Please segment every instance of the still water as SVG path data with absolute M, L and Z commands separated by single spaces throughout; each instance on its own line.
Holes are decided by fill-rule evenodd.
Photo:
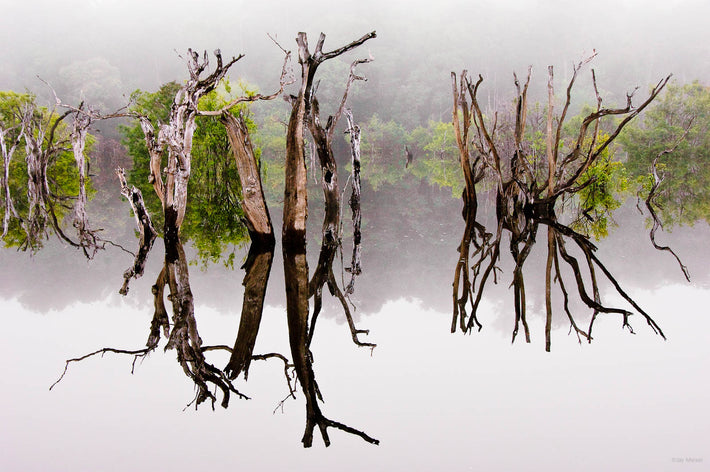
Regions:
M 53 243 L 32 257 L 6 249 L 0 256 L 3 269 L 0 309 L 5 336 L 0 351 L 3 379 L 0 469 L 29 471 L 178 470 L 237 467 L 249 470 L 706 470 L 710 456 L 710 411 L 707 400 L 710 359 L 710 272 L 703 244 L 710 234 L 706 224 L 663 235 L 675 245 L 691 271 L 692 283 L 687 283 L 673 260 L 651 249 L 642 218 L 627 211 L 618 230 L 599 245 L 599 254 L 626 289 L 663 329 L 668 341 L 655 334 L 640 317 L 631 317 L 636 335 L 621 329 L 621 318 L 605 314 L 595 323 L 593 343 L 578 343 L 560 309 L 556 310 L 551 353 L 544 352 L 544 300 L 533 294 L 544 286 L 544 264 L 528 262 L 529 322 L 533 341 L 509 343 L 513 322 L 509 267 L 504 269 L 499 285 L 486 296 L 478 314 L 485 328 L 470 335 L 451 334 L 451 282 L 462 225 L 455 200 L 450 214 L 407 229 L 394 219 L 370 226 L 370 246 L 364 245 L 363 270 L 353 298 L 358 328 L 370 330 L 363 340 L 377 343 L 375 350 L 354 346 L 341 310 L 326 306 L 311 346 L 314 372 L 324 401 L 320 406 L 326 417 L 358 429 L 381 441 L 377 446 L 330 427 L 331 447 L 325 448 L 316 429 L 313 448 L 304 450 L 301 443 L 305 421 L 305 402 L 300 389 L 289 399 L 283 365 L 279 360 L 252 361 L 247 382 L 241 376 L 234 385 L 251 400 L 232 399 L 228 409 L 187 406 L 195 396 L 194 385 L 184 374 L 172 351 L 158 350 L 137 361 L 132 375 L 132 356 L 108 353 L 71 364 L 64 379 L 51 391 L 67 360 L 102 348 L 139 349 L 145 344 L 153 311 L 150 288 L 162 264 L 162 243 L 157 243 L 143 278 L 133 281 L 127 297 L 119 296 L 123 270 L 131 264 L 132 256 L 113 249 L 89 263 L 73 250 Z M 243 271 L 214 268 L 202 270 L 198 264 L 189 266 L 197 325 L 204 345 L 233 345 L 239 324 Z M 254 354 L 276 352 L 290 355 L 285 309 L 282 263 L 277 250 Z M 215 366 L 224 367 L 229 353 L 216 351 L 205 354 Z M 622 303 L 607 286 L 601 297 Z

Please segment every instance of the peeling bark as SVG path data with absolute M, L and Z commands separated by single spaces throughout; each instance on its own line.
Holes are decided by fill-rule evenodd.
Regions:
M 3 221 L 3 230 L 1 238 L 3 238 L 7 235 L 10 219 L 12 217 L 19 218 L 18 213 L 14 206 L 9 183 L 9 174 L 10 164 L 15 151 L 20 143 L 23 135 L 23 129 L 20 128 L 15 139 L 13 138 L 8 148 L 7 139 L 11 137 L 9 133 L 15 129 L 11 128 L 4 128 L 0 125 L 0 149 L 3 159 L 3 172 L 1 184 L 2 186 L 4 212 Z
M 214 89 L 226 74 L 231 66 L 244 56 L 241 55 L 224 64 L 220 50 L 213 51 L 217 61 L 215 69 L 208 77 L 202 77 L 210 62 L 206 51 L 202 58 L 193 49 L 188 49 L 188 56 L 186 62 L 190 78 L 177 93 L 173 101 L 168 123 L 159 125 L 157 136 L 153 124 L 144 116 L 139 117 L 140 122 L 151 159 L 150 165 L 151 173 L 149 179 L 162 203 L 166 213 L 174 212 L 176 228 L 178 232 L 184 218 L 187 202 L 187 189 L 191 168 L 191 153 L 193 136 L 196 128 L 195 118 L 199 114 L 198 103 L 200 98 Z M 162 161 L 164 149 L 167 151 L 167 164 L 165 168 L 165 180 L 163 181 Z
M 361 184 L 360 171 L 361 167 L 360 150 L 360 127 L 355 123 L 350 109 L 345 109 L 345 113 L 348 125 L 347 132 L 350 136 L 351 158 L 351 178 L 352 192 L 349 202 L 352 214 L 353 236 L 353 248 L 350 267 L 346 269 L 351 275 L 350 281 L 345 290 L 345 294 L 350 296 L 354 291 L 355 277 L 361 274 L 361 241 L 362 237 L 361 230 Z

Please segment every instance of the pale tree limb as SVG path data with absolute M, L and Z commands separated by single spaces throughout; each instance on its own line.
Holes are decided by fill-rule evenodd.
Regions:
M 237 97 L 219 110 L 204 110 L 198 111 L 198 115 L 203 116 L 220 116 L 227 112 L 239 104 L 265 100 L 265 101 L 272 100 L 281 95 L 285 87 L 295 82 L 295 77 L 292 69 L 290 65 L 291 51 L 284 51 L 285 57 L 279 82 L 279 89 L 275 92 L 269 95 L 257 94 Z
M 347 132 L 350 136 L 351 154 L 351 171 L 352 193 L 349 201 L 352 214 L 353 236 L 353 248 L 350 267 L 345 269 L 351 273 L 350 281 L 345 290 L 346 295 L 352 294 L 354 290 L 355 277 L 361 274 L 361 222 L 362 218 L 361 213 L 361 186 L 360 173 L 361 169 L 360 148 L 360 127 L 354 123 L 351 109 L 345 109 L 345 113 L 348 125 Z
M 141 191 L 134 186 L 128 187 L 125 175 L 125 170 L 117 167 L 116 172 L 121 185 L 121 194 L 127 198 L 132 209 L 139 232 L 139 249 L 135 256 L 134 264 L 124 272 L 124 283 L 122 287 L 118 292 L 122 295 L 126 295 L 129 289 L 128 285 L 131 278 L 140 278 L 143 274 L 147 260 L 147 256 L 150 251 L 157 236 L 157 232 L 154 228 L 149 214 L 145 205 Z

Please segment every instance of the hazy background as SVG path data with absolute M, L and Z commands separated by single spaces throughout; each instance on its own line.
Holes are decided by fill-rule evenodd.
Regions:
M 600 56 L 593 62 L 605 100 L 622 100 L 625 92 L 638 85 L 644 89 L 671 72 L 679 82 L 706 81 L 710 71 L 710 43 L 706 25 L 710 12 L 710 3 L 703 0 L 602 0 L 594 3 L 553 0 L 524 1 L 446 0 L 436 2 L 363 0 L 358 2 L 302 1 L 151 1 L 121 0 L 15 1 L 1 0 L 0 5 L 0 89 L 30 90 L 46 96 L 46 88 L 36 78 L 37 74 L 50 81 L 64 98 L 75 99 L 82 95 L 90 101 L 111 107 L 126 103 L 122 96 L 136 89 L 153 90 L 166 81 L 184 79 L 186 70 L 177 53 L 184 54 L 188 47 L 211 51 L 219 47 L 225 56 L 247 54 L 231 71 L 232 78 L 243 77 L 267 92 L 277 84 L 282 55 L 267 36 L 267 32 L 277 38 L 285 48 L 294 49 L 296 32 L 307 31 L 313 45 L 319 32 L 327 33 L 326 50 L 341 46 L 375 29 L 379 36 L 355 53 L 358 57 L 371 53 L 376 61 L 362 71 L 370 79 L 366 97 L 352 97 L 367 117 L 375 112 L 386 118 L 413 125 L 448 114 L 450 96 L 449 73 L 465 68 L 485 75 L 489 93 L 506 95 L 512 92 L 512 71 L 522 75 L 529 64 L 534 67 L 533 95 L 545 89 L 546 65 L 555 65 L 558 78 L 568 77 L 572 64 L 596 50 Z

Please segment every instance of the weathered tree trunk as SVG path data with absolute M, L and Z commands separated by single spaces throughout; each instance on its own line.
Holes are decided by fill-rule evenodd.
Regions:
M 9 148 L 6 141 L 12 128 L 6 129 L 0 126 L 0 150 L 2 153 L 3 163 L 2 187 L 4 208 L 3 225 L 3 230 L 1 238 L 5 237 L 9 228 L 9 224 L 11 216 L 18 217 L 17 211 L 14 206 L 9 183 L 9 176 L 10 164 L 15 151 L 20 142 L 23 132 L 21 128 L 17 134 L 17 138 L 13 140 Z
M 226 111 L 220 118 L 226 129 L 237 167 L 242 189 L 242 198 L 241 205 L 245 215 L 248 230 L 253 244 L 271 245 L 273 250 L 274 240 L 273 228 L 262 187 L 258 164 L 256 160 L 248 130 L 241 116 L 237 117 Z
M 237 167 L 242 189 L 242 198 L 241 205 L 244 212 L 251 240 L 250 252 L 244 266 L 246 273 L 243 282 L 245 288 L 239 329 L 231 356 L 224 372 L 233 380 L 243 372 L 246 379 L 261 321 L 264 299 L 272 262 L 275 242 L 271 220 L 262 187 L 260 174 L 247 127 L 242 118 L 225 111 L 221 114 L 220 119 L 226 129 Z
M 73 128 L 70 138 L 74 157 L 79 176 L 79 194 L 74 205 L 74 210 L 73 223 L 79 233 L 80 243 L 84 250 L 91 249 L 95 253 L 98 248 L 96 235 L 89 229 L 88 216 L 86 210 L 87 201 L 86 186 L 86 162 L 85 150 L 88 128 L 91 123 L 90 117 L 83 113 L 76 112 L 74 117 Z
M 315 325 L 322 306 L 322 295 L 323 287 L 327 282 L 330 293 L 339 299 L 350 328 L 352 338 L 356 345 L 362 346 L 375 347 L 373 343 L 363 343 L 359 341 L 358 334 L 367 334 L 368 330 L 358 330 L 355 326 L 347 301 L 338 284 L 333 271 L 333 262 L 338 250 L 341 246 L 341 234 L 340 191 L 338 181 L 338 171 L 332 148 L 332 141 L 337 123 L 345 108 L 350 87 L 355 80 L 365 80 L 354 73 L 356 65 L 370 60 L 360 60 L 352 63 L 345 91 L 341 100 L 340 106 L 335 115 L 327 118 L 327 125 L 323 126 L 320 117 L 318 100 L 314 95 L 311 99 L 310 114 L 308 118 L 309 127 L 321 168 L 321 185 L 323 190 L 325 205 L 325 210 L 322 228 L 322 241 L 318 264 L 313 274 L 309 287 L 310 296 L 314 298 L 314 311 L 311 322 L 311 330 L 309 338 L 309 343 L 313 336 Z M 359 188 L 359 167 L 358 169 L 358 190 Z
M 353 248 L 350 267 L 348 269 L 351 275 L 350 281 L 344 292 L 348 295 L 354 292 L 355 277 L 361 274 L 361 241 L 362 237 L 361 230 L 361 184 L 360 171 L 361 167 L 360 150 L 360 128 L 354 122 L 351 110 L 346 109 L 345 113 L 348 125 L 347 131 L 350 136 L 351 154 L 351 176 L 352 192 L 349 202 L 352 214 L 353 236 Z
M 480 298 L 473 302 L 473 287 L 469 275 L 469 261 L 470 245 L 475 237 L 477 209 L 476 183 L 482 179 L 484 175 L 482 170 L 479 166 L 479 158 L 472 162 L 468 136 L 472 121 L 472 114 L 466 99 L 469 84 L 466 71 L 462 71 L 459 84 L 457 83 L 456 74 L 451 72 L 453 99 L 452 123 L 459 153 L 459 161 L 464 178 L 465 186 L 462 195 L 463 208 L 462 215 L 465 222 L 464 232 L 458 248 L 459 256 L 455 269 L 453 285 L 453 315 L 451 327 L 452 332 L 456 332 L 457 319 L 461 329 L 465 331 L 477 326 L 480 331 L 482 327 L 476 315 L 477 308 Z M 467 313 L 467 305 L 470 301 L 472 306 L 471 313 Z M 477 266 L 485 259 L 485 252 Z
M 304 148 L 304 123 L 310 115 L 313 81 L 318 66 L 325 60 L 336 57 L 375 36 L 373 32 L 343 47 L 327 53 L 322 52 L 325 35 L 321 33 L 313 54 L 309 52 L 306 33 L 299 33 L 296 40 L 299 48 L 299 62 L 301 66 L 301 86 L 297 97 L 291 99 L 292 108 L 287 135 L 283 230 L 283 250 L 287 305 L 287 317 L 289 329 L 289 338 L 294 366 L 306 400 L 306 427 L 302 441 L 305 448 L 312 445 L 314 428 L 318 426 L 326 446 L 330 444 L 327 427 L 335 427 L 360 436 L 369 442 L 378 443 L 365 434 L 324 417 L 318 404 L 320 395 L 313 372 L 308 333 L 309 300 L 308 266 L 306 259 L 307 179 Z M 328 152 L 327 141 L 315 141 L 319 152 Z M 324 181 L 332 183 L 335 173 L 329 176 L 324 175 Z M 329 226 L 330 221 L 325 221 L 324 227 Z
M 245 289 L 238 332 L 229 362 L 224 370 L 230 379 L 236 379 L 242 371 L 246 380 L 252 356 L 262 317 L 265 294 L 273 259 L 273 241 L 271 245 L 252 242 L 247 260 L 244 266 L 246 272 L 243 282 Z
M 177 359 L 184 372 L 195 384 L 197 390 L 194 401 L 196 406 L 210 398 L 213 408 L 216 401 L 215 395 L 211 392 L 210 384 L 221 390 L 223 395 L 221 406 L 227 408 L 230 398 L 230 393 L 234 393 L 242 398 L 247 398 L 237 390 L 222 371 L 206 361 L 202 348 L 202 340 L 199 335 L 194 312 L 194 303 L 189 281 L 188 265 L 183 247 L 178 238 L 172 239 L 165 239 L 166 249 L 164 272 L 170 292 L 169 299 L 172 305 L 173 323 L 165 350 L 175 349 L 177 353 Z

